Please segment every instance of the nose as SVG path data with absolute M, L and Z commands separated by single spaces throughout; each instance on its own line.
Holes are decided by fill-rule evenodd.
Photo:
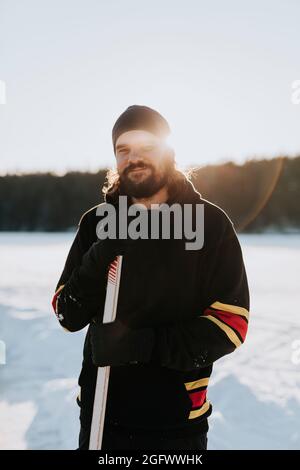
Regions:
M 135 150 L 136 151 L 131 151 L 128 156 L 128 160 L 129 164 L 131 162 L 135 162 L 141 158 L 137 151 Z

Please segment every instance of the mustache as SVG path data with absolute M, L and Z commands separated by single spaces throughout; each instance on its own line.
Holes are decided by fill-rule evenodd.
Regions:
M 146 168 L 152 169 L 152 166 L 147 164 L 141 163 L 135 163 L 137 164 L 132 164 L 124 170 L 124 174 L 127 175 L 131 170 L 138 169 L 148 169 Z

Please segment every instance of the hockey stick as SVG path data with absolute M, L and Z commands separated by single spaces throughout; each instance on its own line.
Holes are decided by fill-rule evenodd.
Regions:
M 92 450 L 100 450 L 102 445 L 103 429 L 104 427 L 106 404 L 110 370 L 110 366 L 98 367 L 93 412 L 90 438 L 89 449 Z M 117 309 L 118 296 L 120 281 L 122 262 L 122 256 L 117 256 L 117 258 L 111 263 L 108 274 L 107 286 L 105 303 L 103 319 L 103 323 L 115 321 Z

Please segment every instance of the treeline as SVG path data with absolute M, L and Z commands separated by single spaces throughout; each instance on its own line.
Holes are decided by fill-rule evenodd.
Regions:
M 298 205 L 300 198 L 300 156 L 294 158 L 280 157 L 272 159 L 250 160 L 241 165 L 237 165 L 231 162 L 219 165 L 206 166 L 196 171 L 192 180 L 202 196 L 223 208 L 229 215 L 235 224 L 238 231 L 256 232 L 265 231 L 300 231 L 300 213 Z
M 82 213 L 97 203 L 102 202 L 101 191 L 105 178 L 106 171 L 102 170 L 97 173 L 77 172 L 69 172 L 63 176 L 59 176 L 52 173 L 41 173 L 18 175 L 7 175 L 0 177 L 0 230 L 14 231 L 18 230 L 31 231 L 62 231 L 75 228 Z
M 300 200 L 300 156 L 293 158 L 284 157 L 260 160 L 250 160 L 241 165 L 230 162 L 222 164 L 204 166 L 193 171 L 192 180 L 195 186 L 202 196 L 223 208 L 232 219 L 238 231 L 258 232 L 268 230 L 300 230 L 300 212 L 297 205 Z M 96 173 L 80 172 L 70 172 L 62 176 L 51 173 L 42 173 L 0 176 L 0 231 L 60 231 L 71 230 L 75 228 L 83 212 L 95 205 L 103 201 L 101 190 L 105 180 L 106 169 L 102 169 Z

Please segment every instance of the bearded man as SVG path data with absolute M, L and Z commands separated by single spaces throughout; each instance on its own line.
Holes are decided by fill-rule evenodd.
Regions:
M 246 273 L 240 245 L 233 224 L 228 216 L 221 208 L 201 197 L 185 174 L 176 168 L 174 150 L 168 145 L 169 125 L 161 114 L 147 106 L 133 105 L 126 109 L 117 120 L 112 131 L 113 146 L 116 159 L 116 170 L 108 172 L 106 185 L 103 189 L 106 204 L 112 204 L 117 210 L 121 196 L 128 198 L 129 207 L 142 204 L 149 217 L 156 206 L 178 204 L 184 210 L 187 205 L 204 207 L 204 217 L 200 227 L 197 221 L 193 226 L 204 231 L 204 242 L 202 248 L 187 250 L 185 237 L 154 237 L 129 239 L 122 237 L 98 239 L 97 227 L 101 219 L 98 204 L 83 214 L 61 276 L 56 286 L 53 307 L 62 327 L 73 332 L 88 326 L 84 347 L 84 356 L 79 381 L 81 392 L 77 400 L 80 410 L 79 449 L 88 449 L 98 367 L 110 366 L 110 371 L 102 449 L 174 450 L 179 449 L 199 450 L 207 448 L 208 419 L 213 408 L 207 397 L 207 389 L 214 362 L 237 349 L 244 341 L 247 333 L 249 310 L 249 293 Z M 103 314 L 109 266 L 118 255 L 123 255 L 121 280 L 116 320 L 103 324 Z M 177 222 L 169 221 L 172 229 Z

